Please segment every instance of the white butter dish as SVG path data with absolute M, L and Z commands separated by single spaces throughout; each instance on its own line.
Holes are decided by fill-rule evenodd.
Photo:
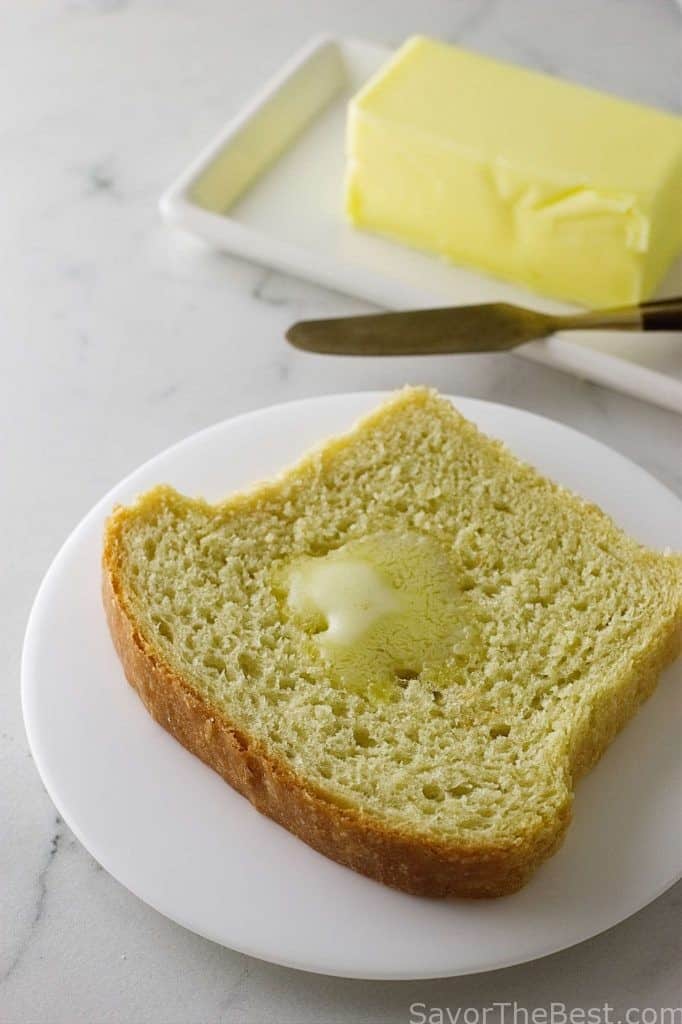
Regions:
M 537 296 L 517 287 L 354 229 L 345 221 L 343 210 L 344 135 L 347 100 L 388 57 L 390 50 L 361 41 L 318 37 L 292 58 L 243 111 L 237 115 L 162 196 L 160 204 L 164 218 L 220 248 L 392 309 L 496 301 L 507 301 L 549 311 L 567 311 L 572 307 Z M 675 333 L 642 334 L 587 332 L 569 341 L 560 335 L 521 347 L 517 353 L 682 413 L 682 339 Z M 665 282 L 662 294 L 682 293 L 682 260 L 678 260 Z

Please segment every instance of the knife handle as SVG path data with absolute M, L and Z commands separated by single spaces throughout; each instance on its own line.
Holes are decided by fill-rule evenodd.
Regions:
M 682 331 L 682 297 L 673 298 L 642 303 L 639 308 L 641 312 L 642 329 L 646 331 Z
M 637 305 L 612 309 L 588 311 L 583 313 L 553 318 L 552 330 L 593 329 L 605 329 L 647 331 L 682 331 L 682 296 L 668 299 L 655 300 Z

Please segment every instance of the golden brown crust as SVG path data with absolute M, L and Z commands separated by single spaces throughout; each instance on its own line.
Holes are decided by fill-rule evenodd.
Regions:
M 403 832 L 353 808 L 344 808 L 296 774 L 284 761 L 272 756 L 259 742 L 243 734 L 219 710 L 208 705 L 186 680 L 162 659 L 158 651 L 144 637 L 127 610 L 119 569 L 119 555 L 114 516 L 108 523 L 103 558 L 103 599 L 110 631 L 127 678 L 154 719 L 261 811 L 326 856 L 375 880 L 415 895 L 485 897 L 507 895 L 521 888 L 541 862 L 553 854 L 561 844 L 571 816 L 570 799 L 555 818 L 533 836 L 525 837 L 506 847 L 466 845 Z M 573 777 L 578 777 L 597 761 L 612 739 L 654 688 L 660 671 L 677 653 L 680 641 L 679 632 L 664 635 L 632 674 L 632 682 L 625 699 L 614 705 L 611 721 L 578 735 L 572 761 Z
M 571 758 L 571 774 L 574 782 L 591 770 L 617 735 L 636 713 L 641 705 L 654 691 L 661 673 L 679 655 L 682 642 L 682 612 L 670 629 L 662 629 L 645 653 L 641 655 L 627 680 L 605 700 L 600 709 L 599 718 L 588 714 L 581 722 L 572 741 Z

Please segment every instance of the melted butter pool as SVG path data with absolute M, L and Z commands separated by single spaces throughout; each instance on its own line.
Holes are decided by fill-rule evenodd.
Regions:
M 302 557 L 291 564 L 283 576 L 289 612 L 306 632 L 341 682 L 352 690 L 365 691 L 375 700 L 390 700 L 407 681 L 428 674 L 431 678 L 458 646 L 475 643 L 479 634 L 469 599 L 458 584 L 458 571 L 442 544 L 424 535 L 385 533 L 352 541 L 322 557 Z

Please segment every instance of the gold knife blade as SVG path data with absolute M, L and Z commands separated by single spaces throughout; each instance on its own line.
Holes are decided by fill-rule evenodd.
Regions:
M 309 352 L 340 355 L 396 356 L 497 351 L 506 350 L 533 339 L 545 336 L 553 331 L 558 318 L 508 304 L 488 304 L 440 308 L 296 322 L 286 333 L 287 340 L 295 347 Z

